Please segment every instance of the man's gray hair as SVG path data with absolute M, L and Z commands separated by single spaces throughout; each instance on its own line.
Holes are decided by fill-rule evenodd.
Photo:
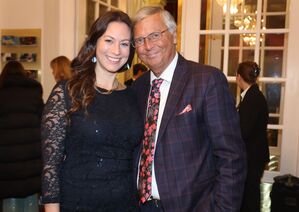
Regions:
M 144 7 L 138 10 L 134 18 L 133 22 L 134 26 L 140 21 L 149 16 L 156 14 L 160 14 L 165 24 L 170 32 L 172 33 L 176 32 L 177 26 L 175 21 L 172 15 L 166 10 L 160 7 L 150 6 L 146 6 L 148 7 Z

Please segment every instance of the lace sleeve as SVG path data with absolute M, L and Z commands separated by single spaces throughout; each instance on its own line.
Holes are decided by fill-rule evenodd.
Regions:
M 59 189 L 59 172 L 61 163 L 64 157 L 64 141 L 66 134 L 67 117 L 66 116 L 67 110 L 65 98 L 65 92 L 64 88 L 65 84 L 59 82 L 53 89 L 47 102 L 44 109 L 42 119 L 42 145 L 43 163 L 42 186 L 41 204 L 50 203 L 58 203 L 60 194 Z

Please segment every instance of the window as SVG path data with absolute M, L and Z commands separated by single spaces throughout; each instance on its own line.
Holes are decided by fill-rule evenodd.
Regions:
M 270 117 L 268 128 L 268 138 L 270 147 L 271 161 L 268 168 L 269 171 L 280 171 L 280 167 L 281 149 L 285 123 L 283 123 L 287 71 L 286 66 L 288 46 L 289 27 L 288 24 L 289 16 L 288 11 L 289 0 L 205 0 L 197 1 L 183 1 L 183 11 L 189 11 L 182 17 L 186 19 L 181 24 L 186 23 L 182 31 L 182 54 L 188 58 L 199 62 L 217 67 L 226 75 L 229 82 L 230 90 L 235 97 L 237 103 L 239 102 L 240 90 L 236 84 L 235 79 L 235 72 L 239 63 L 246 60 L 251 60 L 257 62 L 261 68 L 261 72 L 258 84 L 265 96 L 268 102 Z M 198 49 L 193 47 L 198 45 Z M 184 31 L 189 33 L 184 34 Z
M 113 10 L 121 9 L 121 6 L 123 6 L 123 1 L 122 4 L 120 0 L 86 0 L 86 34 L 88 34 L 88 32 L 91 26 L 96 19 L 101 16 L 101 14 L 105 13 L 106 11 Z

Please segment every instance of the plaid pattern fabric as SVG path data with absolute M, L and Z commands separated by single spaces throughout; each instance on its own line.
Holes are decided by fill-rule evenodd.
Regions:
M 158 115 L 159 109 L 160 97 L 160 93 L 159 89 L 164 79 L 155 79 L 152 84 L 152 88 L 149 96 L 148 103 L 148 108 L 144 132 L 143 147 L 141 155 L 140 163 L 139 182 L 139 186 L 140 200 L 143 204 L 151 195 L 151 187 L 152 165 L 153 158 L 155 143 L 155 139 L 157 124 Z
M 239 119 L 235 106 L 235 102 L 230 93 L 227 81 L 223 73 L 216 68 L 188 61 L 179 55 L 178 60 L 171 83 L 160 125 L 155 148 L 155 173 L 159 197 L 163 205 L 164 210 L 174 212 L 206 211 L 229 212 L 239 212 L 243 194 L 243 190 L 246 177 L 246 155 L 244 142 L 241 137 Z M 146 118 L 147 98 L 150 88 L 150 71 L 136 80 L 133 87 L 137 95 L 139 108 L 145 123 Z M 135 177 L 137 177 L 141 148 L 138 148 L 135 153 L 134 161 Z

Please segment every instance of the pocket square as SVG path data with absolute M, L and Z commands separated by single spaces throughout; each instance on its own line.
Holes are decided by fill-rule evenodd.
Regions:
M 181 115 L 185 113 L 189 112 L 193 109 L 192 108 L 191 104 L 189 104 L 178 114 Z

